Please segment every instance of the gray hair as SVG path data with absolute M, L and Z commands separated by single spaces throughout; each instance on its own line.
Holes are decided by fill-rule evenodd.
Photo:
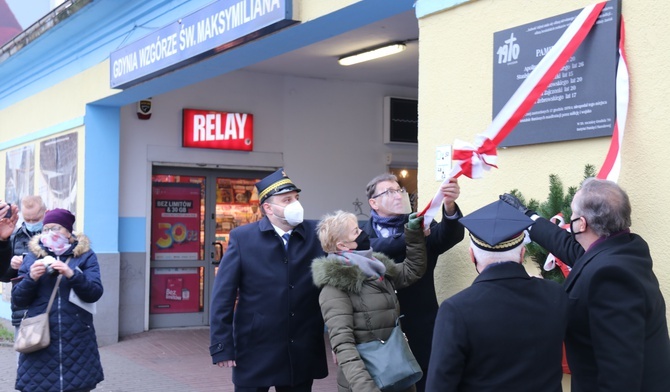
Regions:
M 470 247 L 478 264 L 483 267 L 494 263 L 511 261 L 520 263 L 522 252 L 525 246 L 523 242 L 516 247 L 502 252 L 493 252 L 482 249 L 476 246 L 470 238 Z
M 599 236 L 606 236 L 627 229 L 631 226 L 631 214 L 632 208 L 627 194 L 619 185 L 611 181 L 594 178 L 587 178 L 582 184 L 580 189 L 574 199 L 573 215 L 578 215 L 585 218 L 588 226 Z
M 397 178 L 394 174 L 390 173 L 386 173 L 379 175 L 372 179 L 367 185 L 366 190 L 368 199 L 371 199 L 375 195 L 376 191 L 376 187 L 380 182 L 389 181 L 398 182 Z
M 37 195 L 26 195 L 28 196 L 24 196 L 21 200 L 21 205 L 26 207 L 29 208 L 34 206 L 38 206 L 40 207 L 40 211 L 45 212 L 46 210 L 46 206 L 41 196 Z

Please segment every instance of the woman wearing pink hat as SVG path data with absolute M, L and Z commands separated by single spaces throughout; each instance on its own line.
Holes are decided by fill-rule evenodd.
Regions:
M 63 209 L 52 209 L 44 215 L 42 234 L 32 238 L 29 244 L 30 254 L 26 255 L 19 271 L 20 282 L 13 287 L 12 296 L 16 305 L 28 307 L 27 318 L 44 313 L 59 275 L 62 275 L 56 297 L 51 308 L 49 317 L 51 340 L 49 347 L 27 354 L 20 354 L 19 363 L 15 388 L 21 391 L 90 391 L 104 379 L 90 306 L 101 298 L 103 291 L 97 257 L 91 248 L 88 236 L 73 232 L 75 217 L 70 211 Z

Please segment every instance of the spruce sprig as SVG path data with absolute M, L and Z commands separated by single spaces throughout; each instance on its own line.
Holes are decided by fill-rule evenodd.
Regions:
M 527 201 L 521 192 L 517 189 L 513 189 L 510 193 L 519 199 L 528 208 L 535 211 L 544 218 L 549 219 L 561 212 L 566 222 L 568 222 L 572 213 L 571 207 L 571 203 L 579 187 L 577 186 L 570 186 L 565 192 L 563 184 L 560 178 L 557 174 L 550 174 L 549 179 L 549 193 L 546 200 L 542 202 L 532 198 Z M 538 264 L 543 278 L 557 281 L 559 283 L 563 282 L 565 278 L 558 267 L 550 271 L 544 271 L 543 266 L 549 252 L 534 241 L 526 245 L 526 253 L 532 261 Z M 586 164 L 584 170 L 584 175 L 583 179 L 594 177 L 596 173 L 594 165 Z

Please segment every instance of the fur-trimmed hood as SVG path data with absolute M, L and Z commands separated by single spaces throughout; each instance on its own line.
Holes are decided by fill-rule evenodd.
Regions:
M 360 293 L 364 281 L 373 278 L 367 277 L 357 265 L 345 265 L 338 259 L 326 256 L 314 259 L 311 266 L 313 280 L 316 286 L 320 287 L 330 285 L 346 292 Z M 393 268 L 394 262 L 384 254 L 375 252 L 373 257 L 382 262 L 386 268 L 385 276 L 391 278 L 396 269 Z
M 76 258 L 82 255 L 87 252 L 91 249 L 90 245 L 90 241 L 88 237 L 82 233 L 73 232 L 72 235 L 76 240 L 78 242 L 72 251 L 72 256 Z M 39 259 L 44 257 L 48 255 L 47 251 L 40 242 L 40 235 L 34 235 L 31 239 L 28 245 L 28 249 Z

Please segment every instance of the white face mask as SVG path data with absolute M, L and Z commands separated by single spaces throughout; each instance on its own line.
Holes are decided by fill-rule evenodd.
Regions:
M 294 227 L 298 225 L 303 222 L 304 210 L 302 206 L 298 200 L 297 200 L 289 204 L 284 207 L 284 219 L 290 226 Z

